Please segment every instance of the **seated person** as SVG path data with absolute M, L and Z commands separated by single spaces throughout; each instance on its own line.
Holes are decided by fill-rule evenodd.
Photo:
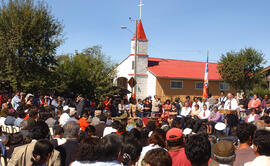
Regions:
M 256 121 L 259 120 L 259 115 L 255 113 L 255 109 L 253 109 L 255 108 L 251 109 L 251 114 L 248 115 L 245 121 L 247 123 L 251 123 Z
M 258 98 L 257 94 L 254 94 L 252 99 L 250 100 L 248 104 L 248 108 L 249 110 L 254 109 L 257 111 L 259 110 L 261 104 L 261 100 Z M 247 115 L 249 113 L 248 111 Z
M 15 116 L 15 110 L 13 109 L 9 109 L 9 111 L 8 116 L 7 116 L 5 121 L 5 125 L 9 125 L 14 126 L 14 123 L 16 119 Z
M 184 106 L 181 110 L 181 116 L 185 117 L 189 115 L 191 111 L 191 109 L 186 101 L 184 104 Z
M 7 136 L 2 133 L 2 129 L 0 126 L 0 143 L 1 141 L 3 145 L 6 145 L 8 143 L 8 139 L 9 140 Z
M 204 103 L 203 108 L 200 112 L 198 116 L 200 118 L 198 119 L 205 120 L 207 121 L 208 117 L 210 116 L 210 111 L 206 108 L 208 108 L 206 104 L 205 105 Z
M 192 110 L 192 111 L 190 115 L 192 118 L 198 117 L 196 118 L 198 118 L 199 113 L 200 115 L 201 110 L 199 109 L 199 105 L 197 104 L 193 107 L 196 109 Z

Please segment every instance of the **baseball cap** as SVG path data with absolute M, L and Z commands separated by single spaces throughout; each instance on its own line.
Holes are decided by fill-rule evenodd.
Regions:
M 74 107 L 69 107 L 70 110 L 69 115 L 72 116 L 75 114 L 76 114 L 77 111 L 76 111 Z
M 169 130 L 166 135 L 166 140 L 171 141 L 173 141 L 179 139 L 183 136 L 183 133 L 181 129 L 177 128 L 173 128 Z

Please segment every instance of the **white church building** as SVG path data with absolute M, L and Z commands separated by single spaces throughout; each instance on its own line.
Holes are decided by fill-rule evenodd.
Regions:
M 195 96 L 202 96 L 203 82 L 204 76 L 205 62 L 201 62 L 181 60 L 168 59 L 154 58 L 149 57 L 148 50 L 148 40 L 144 31 L 143 25 L 140 19 L 137 28 L 137 43 L 136 76 L 137 85 L 135 86 L 136 90 L 136 99 L 143 99 L 147 97 L 156 95 L 163 100 L 170 99 L 177 97 L 183 98 L 188 95 L 192 97 Z M 132 88 L 128 84 L 128 80 L 132 77 L 134 77 L 135 60 L 134 56 L 135 52 L 135 34 L 131 40 L 131 48 L 130 55 L 126 58 L 117 66 L 116 71 L 116 78 L 113 82 L 119 87 L 127 89 L 132 92 Z M 227 91 L 233 91 L 228 84 L 223 81 L 220 76 L 217 69 L 217 63 L 209 63 L 209 92 L 214 96 L 218 96 L 221 90 L 226 92 Z

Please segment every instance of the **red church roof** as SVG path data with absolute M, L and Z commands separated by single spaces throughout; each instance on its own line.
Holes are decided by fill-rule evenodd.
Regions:
M 150 58 L 149 56 L 148 63 L 148 70 L 157 77 L 172 78 L 178 78 L 195 79 L 199 79 L 203 80 L 204 79 L 204 75 L 206 62 L 187 61 L 183 60 L 164 59 L 156 58 Z M 209 63 L 209 71 L 208 76 L 209 80 L 221 80 L 220 74 L 218 72 L 217 65 L 219 64 L 215 63 Z
M 140 19 L 137 27 L 137 40 L 147 41 L 147 40 L 144 30 L 141 20 Z M 132 39 L 133 40 L 135 40 L 135 33 Z

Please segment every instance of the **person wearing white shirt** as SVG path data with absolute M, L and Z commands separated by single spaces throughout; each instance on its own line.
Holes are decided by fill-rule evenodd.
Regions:
M 228 98 L 225 103 L 224 108 L 226 110 L 236 110 L 238 108 L 238 104 L 236 99 L 232 97 L 234 96 L 230 93 L 228 93 L 228 97 L 226 98 Z
M 209 108 L 209 101 L 208 103 L 207 98 L 203 98 L 203 101 L 200 107 L 201 110 L 203 110 L 203 106 L 206 105 L 208 110 Z
M 181 116 L 185 117 L 189 115 L 191 111 L 191 108 L 189 107 L 187 102 L 185 102 L 184 106 L 181 111 Z
M 194 102 L 192 104 L 192 105 L 191 109 L 194 110 L 195 110 L 195 105 L 198 104 L 200 108 L 202 107 L 202 103 L 199 101 L 197 97 L 194 97 L 194 100 L 193 98 Z
M 220 97 L 218 99 L 218 104 L 220 104 L 220 106 L 222 102 L 226 102 L 227 98 L 224 94 L 224 91 L 221 91 L 220 93 Z
M 209 115 L 210 117 L 211 112 L 207 109 L 207 105 L 205 104 L 204 103 L 203 108 L 199 114 L 199 116 L 198 114 L 199 119 L 204 120 L 208 119 Z
M 64 112 L 60 117 L 59 119 L 59 123 L 62 127 L 63 126 L 70 120 L 70 115 L 69 117 L 68 113 Z

